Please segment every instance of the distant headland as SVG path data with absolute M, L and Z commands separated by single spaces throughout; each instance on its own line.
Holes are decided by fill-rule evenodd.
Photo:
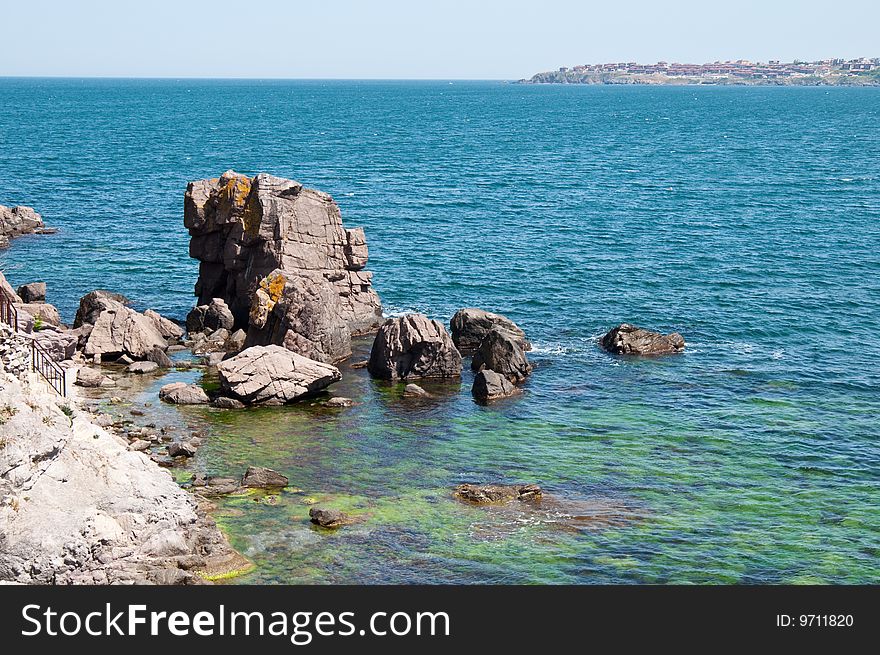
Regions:
M 539 73 L 528 79 L 518 80 L 525 84 L 618 84 L 677 85 L 698 84 L 721 85 L 785 85 L 880 86 L 880 58 L 862 58 L 852 60 L 832 59 L 810 62 L 796 60 L 789 63 L 772 60 L 768 62 L 754 62 L 743 60 L 695 64 L 670 63 L 661 61 L 655 64 L 640 64 L 633 62 L 578 65 L 570 68 L 562 67 L 557 70 Z

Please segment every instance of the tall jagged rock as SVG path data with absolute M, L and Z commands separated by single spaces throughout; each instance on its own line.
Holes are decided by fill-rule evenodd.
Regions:
M 195 290 L 199 305 L 207 305 L 216 297 L 224 300 L 234 316 L 235 328 L 248 329 L 248 345 L 268 344 L 282 345 L 311 358 L 327 361 L 342 359 L 350 353 L 350 335 L 373 332 L 382 322 L 380 300 L 371 285 L 372 274 L 364 269 L 369 255 L 363 229 L 344 229 L 339 208 L 328 194 L 305 188 L 297 182 L 262 173 L 252 178 L 228 170 L 221 177 L 190 182 L 185 197 L 184 223 L 191 235 L 190 255 L 201 262 Z

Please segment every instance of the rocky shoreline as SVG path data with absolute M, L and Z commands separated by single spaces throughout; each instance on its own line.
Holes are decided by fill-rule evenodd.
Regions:
M 7 407 L 2 434 L 20 458 L 0 472 L 4 518 L 13 527 L 0 542 L 0 580 L 59 583 L 156 582 L 162 583 L 195 582 L 247 568 L 248 563 L 228 546 L 211 520 L 204 499 L 254 489 L 286 488 L 287 478 L 271 469 L 248 469 L 240 479 L 196 475 L 180 486 L 163 470 L 184 464 L 197 453 L 204 437 L 197 431 L 180 431 L 148 421 L 136 426 L 133 419 L 150 412 L 125 400 L 126 380 L 154 379 L 176 370 L 198 368 L 216 376 L 220 384 L 204 387 L 196 381 L 171 381 L 159 389 L 154 402 L 181 405 L 209 405 L 228 412 L 308 400 L 343 411 L 355 403 L 345 397 L 318 398 L 344 376 L 336 365 L 352 357 L 352 337 L 374 336 L 368 361 L 351 364 L 346 371 L 363 368 L 373 378 L 406 385 L 404 397 L 433 398 L 416 381 L 458 381 L 469 357 L 474 376 L 471 395 L 481 405 L 522 395 L 534 368 L 527 355 L 532 346 L 524 330 L 505 316 L 476 308 L 461 308 L 446 324 L 417 313 L 385 319 L 367 266 L 368 250 L 364 230 L 344 228 L 339 208 L 330 196 L 264 173 L 251 178 L 229 170 L 219 177 L 190 183 L 185 194 L 184 224 L 190 235 L 190 255 L 201 262 L 194 290 L 198 300 L 183 326 L 153 310 L 137 311 L 129 299 L 113 291 L 95 290 L 82 297 L 72 326 L 63 325 L 56 309 L 46 302 L 46 284 L 37 281 L 14 289 L 0 272 L 0 292 L 18 311 L 18 326 L 0 333 L 0 409 Z M 684 338 L 621 324 L 601 338 L 598 344 L 614 356 L 672 355 L 685 349 Z M 28 369 L 25 350 L 32 339 L 67 372 L 88 399 L 64 401 L 41 388 Z M 539 501 L 543 493 L 538 485 L 511 486 L 461 485 L 451 496 L 477 505 L 502 498 Z M 55 540 L 41 545 L 39 531 L 47 528 L 38 508 L 61 513 L 65 508 L 78 519 L 60 522 Z M 356 520 L 332 509 L 314 507 L 311 521 L 324 529 L 338 529 Z M 84 488 L 75 500 L 61 491 L 70 480 Z M 42 436 L 29 436 L 39 422 L 50 428 Z M 101 409 L 100 399 L 129 413 Z M 24 492 L 30 492 L 28 507 L 37 510 L 22 512 Z M 110 509 L 101 514 L 80 497 Z M 25 463 L 28 452 L 32 462 L 51 462 L 46 468 Z M 78 459 L 74 453 L 94 451 L 96 455 Z M 105 500 L 112 492 L 116 505 Z

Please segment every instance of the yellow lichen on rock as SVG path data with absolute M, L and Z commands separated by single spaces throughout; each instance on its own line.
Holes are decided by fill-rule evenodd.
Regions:
M 269 315 L 283 294 L 287 279 L 280 270 L 275 270 L 260 281 L 259 285 L 254 295 L 250 311 L 250 323 L 260 328 L 265 326 Z

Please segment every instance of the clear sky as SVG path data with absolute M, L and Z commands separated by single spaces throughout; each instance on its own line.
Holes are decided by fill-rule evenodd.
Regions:
M 731 0 L 723 2 L 689 0 L 523 1 L 316 0 L 310 1 L 248 0 L 112 0 L 0 0 L 0 76 L 254 77 L 259 78 L 380 78 L 519 79 L 540 71 L 584 63 L 615 61 L 653 62 L 660 60 L 698 63 L 730 59 L 816 59 L 832 57 L 880 56 L 880 0 L 816 1 Z

